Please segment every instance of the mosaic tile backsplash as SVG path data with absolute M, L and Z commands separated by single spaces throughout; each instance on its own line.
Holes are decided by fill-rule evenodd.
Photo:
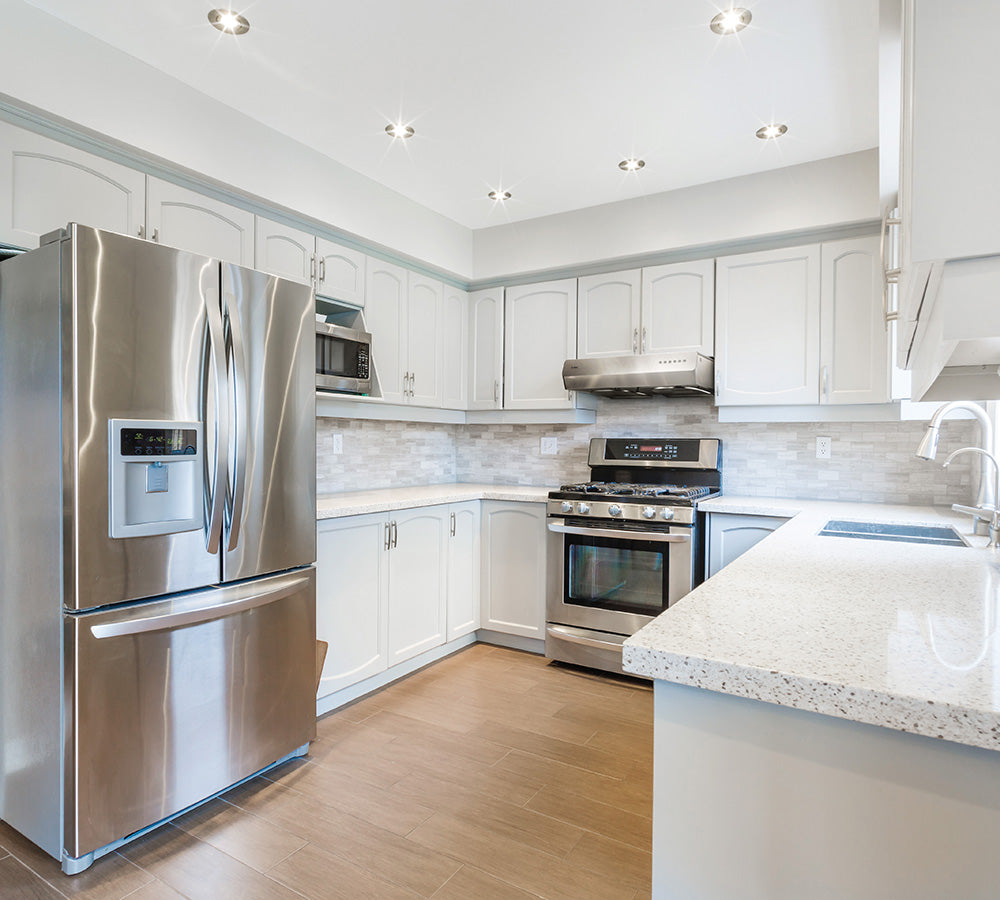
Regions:
M 978 433 L 971 420 L 948 421 L 942 429 L 937 463 L 918 460 L 913 455 L 925 428 L 925 423 L 720 423 L 710 399 L 654 400 L 600 400 L 595 425 L 439 425 L 318 418 L 318 492 L 323 493 L 457 481 L 468 482 L 555 485 L 588 477 L 587 454 L 591 437 L 663 436 L 718 437 L 723 440 L 723 492 L 731 494 L 913 504 L 948 505 L 972 500 L 972 462 L 960 458 L 946 471 L 939 465 L 950 451 L 974 442 Z M 815 459 L 815 437 L 832 437 L 832 460 Z M 557 437 L 558 451 L 554 457 L 540 455 L 540 437 Z M 342 435 L 343 453 L 333 454 L 333 436 Z

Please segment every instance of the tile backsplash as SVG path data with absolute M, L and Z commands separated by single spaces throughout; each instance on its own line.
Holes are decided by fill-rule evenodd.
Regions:
M 950 421 L 942 427 L 938 463 L 918 460 L 913 455 L 926 426 L 921 422 L 883 423 L 720 423 L 711 399 L 600 401 L 595 425 L 437 425 L 318 418 L 318 490 L 322 493 L 453 481 L 551 485 L 587 478 L 587 454 L 591 437 L 661 436 L 720 437 L 723 442 L 723 490 L 728 494 L 941 505 L 972 500 L 972 459 L 959 459 L 946 471 L 940 465 L 949 451 L 976 441 L 976 424 L 969 420 Z M 832 437 L 832 459 L 819 461 L 815 455 L 816 436 Z M 557 454 L 540 455 L 541 437 L 557 438 Z M 343 453 L 333 454 L 333 436 L 342 435 Z

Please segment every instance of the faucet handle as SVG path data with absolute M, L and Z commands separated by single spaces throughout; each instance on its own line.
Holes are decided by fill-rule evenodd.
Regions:
M 955 503 L 950 507 L 954 511 L 972 516 L 979 519 L 989 520 L 997 511 L 993 507 L 983 506 L 969 506 Z

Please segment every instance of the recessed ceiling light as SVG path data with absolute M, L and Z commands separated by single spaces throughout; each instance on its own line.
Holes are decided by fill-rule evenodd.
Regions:
M 617 166 L 621 169 L 628 172 L 634 172 L 644 167 L 645 163 L 642 159 L 630 158 L 621 161 Z
M 504 201 L 510 199 L 512 195 L 509 191 L 503 190 L 493 190 L 488 193 L 489 199 L 496 201 Z
M 391 123 L 385 127 L 385 132 L 394 138 L 406 139 L 412 137 L 415 132 L 411 126 L 398 123 Z
M 208 14 L 208 19 L 213 26 L 222 32 L 237 35 L 244 34 L 249 31 L 250 25 L 248 20 L 243 16 L 238 14 L 231 10 L 217 9 L 213 9 Z
M 752 18 L 752 13 L 746 8 L 732 7 L 717 14 L 710 22 L 710 29 L 717 34 L 723 35 L 734 34 L 746 28 Z
M 787 125 L 783 124 L 776 124 L 772 123 L 761 127 L 756 132 L 756 137 L 763 140 L 771 140 L 779 137 L 787 132 Z

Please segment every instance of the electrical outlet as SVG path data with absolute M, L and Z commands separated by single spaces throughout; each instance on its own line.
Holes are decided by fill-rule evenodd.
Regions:
M 832 439 L 829 437 L 816 437 L 816 459 L 830 459 L 832 456 Z
M 342 454 L 343 450 L 343 443 L 342 434 L 334 434 L 332 442 L 332 450 L 333 454 Z
M 557 455 L 557 437 L 544 437 L 540 439 L 540 453 L 543 455 Z

